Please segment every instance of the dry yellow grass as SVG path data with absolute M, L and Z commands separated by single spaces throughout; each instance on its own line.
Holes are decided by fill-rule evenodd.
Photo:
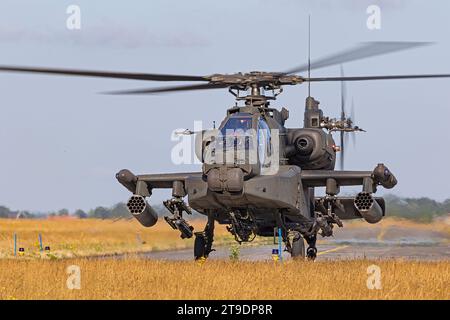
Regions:
M 67 219 L 59 220 L 0 220 L 0 264 L 0 299 L 450 299 L 450 262 L 376 261 L 357 260 L 349 261 L 298 262 L 288 261 L 282 264 L 263 262 L 246 262 L 208 261 L 202 266 L 192 262 L 166 262 L 145 260 L 131 256 L 126 259 L 91 259 L 79 258 L 87 256 L 191 247 L 193 240 L 180 240 L 179 234 L 162 221 L 150 229 L 143 228 L 136 221 L 86 220 Z M 382 290 L 370 290 L 366 288 L 367 267 L 372 264 L 380 266 L 382 274 Z M 77 264 L 81 269 L 81 290 L 69 290 L 66 285 L 67 276 L 66 267 Z M 414 228 L 427 228 L 444 231 L 442 224 L 426 225 L 394 220 L 382 221 L 384 227 L 396 225 Z M 44 245 L 51 245 L 51 257 L 69 259 L 38 259 L 49 256 L 39 254 L 37 242 L 39 232 L 43 235 Z M 12 238 L 14 231 L 19 236 L 19 246 L 27 248 L 25 257 L 12 258 L 13 245 Z M 232 239 L 223 226 L 216 226 L 216 244 L 232 243 Z M 194 225 L 197 231 L 203 229 L 204 221 L 194 221 Z M 348 227 L 359 226 L 357 222 L 347 224 Z
M 179 249 L 193 246 L 193 239 L 181 240 L 179 232 L 174 230 L 162 219 L 152 228 L 143 228 L 135 219 L 112 221 L 114 220 L 78 219 L 60 219 L 24 220 L 0 219 L 0 258 L 11 257 L 13 253 L 13 234 L 16 233 L 18 237 L 18 246 L 25 248 L 25 257 L 46 257 L 46 254 L 41 255 L 39 251 L 38 234 L 42 234 L 44 246 L 51 246 L 51 257 L 76 257 L 109 254 L 129 253 L 145 251 L 175 249 Z M 217 244 L 232 242 L 232 238 L 222 225 L 216 227 L 216 238 Z M 196 230 L 203 230 L 205 222 L 199 220 L 192 222 Z
M 282 264 L 267 262 L 243 262 L 209 261 L 202 265 L 191 262 L 165 262 L 144 260 L 133 258 L 125 260 L 71 259 L 50 261 L 46 260 L 26 260 L 8 259 L 0 260 L 0 299 L 450 299 L 450 262 L 372 261 L 362 260 L 327 262 L 286 262 Z M 69 290 L 66 285 L 67 276 L 66 269 L 69 265 L 78 265 L 81 269 L 81 290 Z M 373 263 L 381 268 L 381 290 L 369 290 L 366 285 L 368 276 L 367 269 Z

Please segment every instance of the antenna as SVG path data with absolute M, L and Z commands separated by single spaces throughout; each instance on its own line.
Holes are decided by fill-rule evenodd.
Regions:
M 311 15 L 309 15 L 308 20 L 308 78 L 310 78 L 311 74 Z M 311 83 L 312 82 L 308 81 L 308 95 L 310 98 L 311 94 Z

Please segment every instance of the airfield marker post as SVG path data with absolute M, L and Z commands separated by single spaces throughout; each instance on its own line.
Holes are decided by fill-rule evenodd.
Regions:
M 281 228 L 278 228 L 278 249 L 279 261 L 282 262 L 282 254 L 281 245 L 282 241 Z
M 13 237 L 14 241 L 14 256 L 18 255 L 17 254 L 17 235 L 15 232 Z
M 39 241 L 39 245 L 40 251 L 41 252 L 43 251 L 43 247 L 42 236 L 40 233 L 38 236 Z

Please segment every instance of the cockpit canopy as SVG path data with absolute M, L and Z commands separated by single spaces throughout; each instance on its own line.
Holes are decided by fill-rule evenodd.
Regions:
M 238 113 L 229 117 L 227 121 L 220 130 L 223 136 L 227 135 L 227 130 L 228 132 L 235 131 L 242 131 L 244 132 L 253 128 L 253 118 L 251 114 L 247 113 Z
M 245 164 L 253 164 L 264 167 L 271 158 L 273 151 L 271 130 L 263 117 L 253 115 L 249 113 L 237 113 L 230 116 L 211 139 L 211 141 L 204 150 L 204 162 L 208 164 L 230 164 L 234 165 Z
M 219 131 L 216 140 L 217 142 L 216 149 L 221 149 L 225 152 L 227 150 L 233 151 L 234 149 L 241 150 L 250 150 L 254 148 L 255 131 L 253 128 L 253 123 L 254 119 L 251 114 L 245 113 L 238 113 L 229 117 L 226 122 Z

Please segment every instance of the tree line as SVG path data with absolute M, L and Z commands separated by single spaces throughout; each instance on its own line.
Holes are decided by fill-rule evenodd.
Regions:
M 450 198 L 441 202 L 426 197 L 418 198 L 404 198 L 392 195 L 385 196 L 387 211 L 386 216 L 390 216 L 399 217 L 421 222 L 429 222 L 438 217 L 446 215 L 450 213 Z M 23 218 L 61 217 L 66 217 L 70 216 L 82 219 L 94 218 L 101 219 L 110 219 L 131 218 L 125 204 L 121 202 L 109 207 L 100 206 L 86 212 L 80 209 L 71 212 L 67 209 L 62 209 L 54 212 L 50 212 L 43 214 L 34 214 L 27 211 L 14 211 L 4 206 L 0 206 L 0 218 L 14 218 L 18 217 Z M 169 211 L 162 205 L 154 205 L 153 207 L 160 216 L 167 215 Z

